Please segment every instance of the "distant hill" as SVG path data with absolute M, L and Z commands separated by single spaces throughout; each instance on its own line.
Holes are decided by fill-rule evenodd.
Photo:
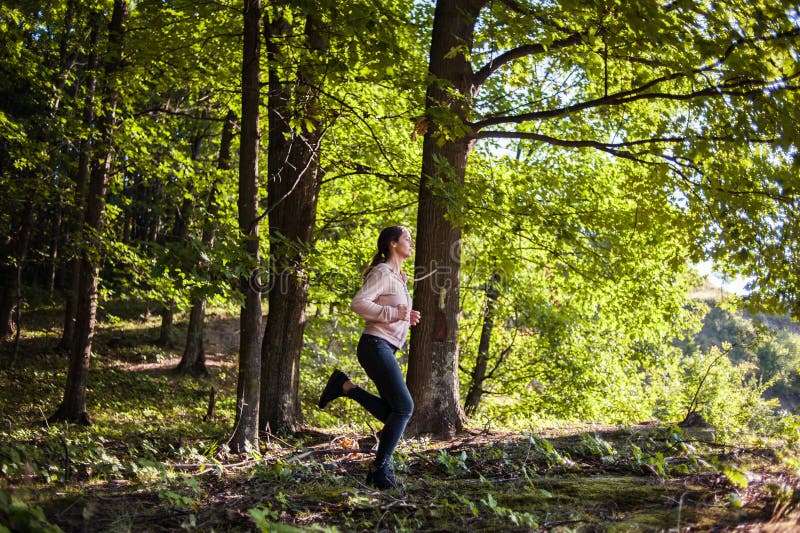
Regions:
M 719 288 L 707 283 L 691 292 L 691 297 L 708 305 L 709 309 L 704 318 L 701 331 L 688 343 L 680 343 L 686 353 L 696 349 L 705 351 L 726 342 L 734 346 L 727 355 L 735 363 L 747 361 L 757 365 L 760 377 L 765 380 L 776 378 L 777 382 L 764 393 L 766 397 L 779 399 L 783 408 L 797 413 L 800 407 L 800 323 L 793 321 L 787 316 L 780 316 L 759 313 L 755 315 L 743 310 L 732 312 L 718 304 L 730 296 Z M 759 331 L 757 324 L 767 327 L 767 335 Z
M 792 333 L 800 335 L 800 321 L 792 320 L 788 314 L 783 316 L 759 313 L 754 315 L 744 310 L 740 310 L 742 316 L 759 321 L 775 331 L 788 331 Z M 702 301 L 710 306 L 714 306 L 733 295 L 714 285 L 707 281 L 702 286 L 694 289 L 690 293 L 690 297 L 694 300 Z

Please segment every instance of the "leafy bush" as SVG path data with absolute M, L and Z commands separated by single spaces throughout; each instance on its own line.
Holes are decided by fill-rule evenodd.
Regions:
M 34 531 L 48 533 L 62 532 L 62 529 L 48 521 L 40 507 L 27 504 L 6 490 L 0 489 L 0 532 L 7 531 Z

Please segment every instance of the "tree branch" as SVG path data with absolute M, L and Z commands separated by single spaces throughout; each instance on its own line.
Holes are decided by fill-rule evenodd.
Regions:
M 791 202 L 795 195 L 777 194 L 765 190 L 749 189 L 730 189 L 717 186 L 705 185 L 691 180 L 681 169 L 687 169 L 700 176 L 704 175 L 703 170 L 696 165 L 694 161 L 688 158 L 681 162 L 677 157 L 666 154 L 651 154 L 655 157 L 662 159 L 662 163 L 645 159 L 632 152 L 621 149 L 637 146 L 657 144 L 677 144 L 687 142 L 728 142 L 737 140 L 734 136 L 684 137 L 662 137 L 612 143 L 603 143 L 598 141 L 561 139 L 543 134 L 524 132 L 484 131 L 475 135 L 475 139 L 494 138 L 519 139 L 539 141 L 556 146 L 575 148 L 593 148 L 603 151 L 612 155 L 652 166 L 659 165 L 665 165 L 685 182 L 694 190 L 710 190 L 734 196 L 762 196 L 781 202 Z M 772 143 L 778 139 L 772 138 L 753 138 L 745 137 L 741 140 L 747 143 Z
M 478 131 L 488 126 L 506 123 L 521 123 L 529 121 L 561 117 L 585 109 L 607 105 L 613 105 L 623 98 L 633 96 L 659 84 L 687 76 L 691 73 L 673 73 L 650 81 L 636 88 L 564 107 L 548 110 L 509 116 L 492 116 L 472 124 L 473 130 Z
M 738 139 L 731 135 L 723 136 L 671 137 L 659 137 L 612 143 L 602 143 L 597 141 L 560 139 L 537 133 L 487 130 L 474 135 L 474 139 L 498 138 L 537 140 L 561 146 L 604 148 L 621 148 L 652 144 L 678 144 L 688 142 L 724 142 L 742 140 L 747 143 L 773 143 L 779 139 L 773 137 L 767 138 L 755 138 L 745 137 Z
M 643 142 L 645 141 L 638 141 L 635 143 L 602 143 L 597 141 L 585 140 L 576 140 L 562 139 L 546 135 L 534 133 L 522 132 L 485 131 L 476 133 L 473 137 L 477 140 L 487 138 L 498 138 L 519 139 L 534 140 L 544 142 L 556 146 L 578 148 L 588 147 L 604 151 L 610 154 L 637 162 L 652 164 L 654 163 L 642 159 L 630 152 L 617 149 Z
M 583 34 L 579 33 L 575 33 L 561 40 L 554 41 L 551 45 L 547 46 L 537 43 L 523 45 L 507 51 L 492 59 L 475 73 L 473 77 L 473 83 L 476 88 L 481 86 L 488 78 L 492 74 L 507 64 L 517 59 L 528 56 L 543 53 L 552 50 L 562 49 L 580 43 L 582 39 Z
M 478 131 L 488 126 L 513 123 L 517 124 L 531 121 L 562 117 L 587 109 L 605 106 L 620 105 L 640 100 L 668 100 L 683 101 L 703 97 L 737 96 L 742 97 L 752 96 L 766 90 L 774 92 L 789 90 L 797 90 L 799 87 L 787 83 L 798 77 L 800 73 L 795 73 L 787 77 L 769 81 L 761 80 L 741 79 L 710 86 L 703 89 L 682 94 L 659 92 L 645 93 L 644 91 L 659 84 L 696 74 L 706 72 L 709 68 L 703 68 L 687 73 L 675 73 L 655 79 L 639 87 L 564 107 L 548 110 L 508 116 L 494 116 L 472 123 L 473 131 Z M 752 86 L 756 88 L 741 90 Z
M 771 35 L 736 39 L 722 52 L 720 57 L 711 63 L 685 72 L 675 72 L 652 80 L 638 87 L 569 106 L 555 109 L 512 116 L 491 116 L 472 124 L 475 131 L 493 125 L 505 123 L 516 123 L 560 117 L 590 108 L 608 105 L 617 105 L 643 99 L 687 100 L 705 96 L 749 96 L 760 90 L 775 86 L 775 90 L 796 90 L 797 87 L 787 85 L 778 87 L 798 77 L 798 72 L 773 80 L 757 80 L 750 78 L 737 78 L 709 86 L 704 89 L 684 94 L 660 93 L 645 93 L 644 91 L 663 83 L 695 75 L 702 75 L 722 67 L 737 48 L 747 44 L 776 41 L 800 36 L 800 27 Z M 520 57 L 546 51 L 541 44 L 529 44 L 508 51 L 492 60 L 474 75 L 476 87 L 484 82 L 491 74 L 504 65 Z M 562 48 L 574 44 L 573 39 L 580 41 L 582 33 L 575 33 L 560 41 L 555 41 L 550 48 Z M 656 61 L 630 56 L 612 56 L 611 57 L 652 66 L 662 66 Z M 757 89 L 746 92 L 738 92 L 733 89 L 756 85 Z M 596 35 L 602 35 L 603 31 L 602 27 Z
M 524 15 L 533 15 L 534 13 L 528 6 L 524 6 L 515 0 L 499 0 L 502 4 L 506 6 L 511 10 L 517 13 Z

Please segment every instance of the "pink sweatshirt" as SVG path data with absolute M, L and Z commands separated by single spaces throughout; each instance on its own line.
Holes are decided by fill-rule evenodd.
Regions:
M 402 348 L 405 343 L 410 324 L 409 318 L 412 305 L 412 301 L 406 285 L 406 276 L 402 273 L 395 273 L 391 267 L 384 263 L 379 263 L 369 272 L 361 288 L 352 301 L 350 306 L 352 310 L 364 318 L 366 322 L 364 333 L 376 336 L 385 339 L 398 348 Z M 409 312 L 404 316 L 400 316 L 397 305 L 405 304 Z

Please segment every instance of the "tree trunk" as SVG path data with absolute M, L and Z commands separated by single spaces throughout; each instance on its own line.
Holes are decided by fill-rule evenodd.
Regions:
M 59 66 L 58 71 L 54 73 L 53 86 L 53 93 L 50 122 L 49 127 L 52 128 L 58 122 L 57 117 L 61 102 L 62 92 L 69 78 L 70 72 L 77 63 L 78 50 L 68 54 L 68 47 L 70 35 L 74 35 L 73 21 L 75 17 L 78 2 L 74 0 L 68 0 L 64 17 L 63 31 L 59 40 Z M 63 198 L 60 197 L 58 201 L 52 227 L 52 239 L 49 256 L 50 271 L 48 278 L 48 297 L 53 298 L 58 263 L 59 241 L 61 237 L 61 230 L 63 211 Z M 62 145 L 60 150 L 53 146 L 50 169 L 53 173 L 53 183 L 59 182 L 58 177 L 61 172 L 58 161 L 54 155 L 60 151 L 66 154 L 68 150 Z M 61 136 L 56 134 L 53 140 L 56 144 L 61 143 Z M 78 92 L 79 83 L 75 83 L 75 96 Z
M 31 188 L 28 192 L 28 197 L 25 203 L 20 228 L 12 240 L 15 264 L 9 267 L 8 272 L 0 272 L 7 281 L 0 296 L 0 338 L 6 339 L 15 331 L 18 345 L 22 298 L 22 272 L 33 226 L 33 212 L 36 195 L 35 189 Z M 69 0 L 64 11 L 63 29 L 59 38 L 59 53 L 57 69 L 53 73 L 50 115 L 45 124 L 45 137 L 56 143 L 60 142 L 61 136 L 52 131 L 58 122 L 57 118 L 62 92 L 74 63 L 68 59 L 67 47 L 76 8 L 76 0 Z M 51 145 L 48 151 L 50 155 L 50 165 L 46 165 L 51 172 L 57 173 L 58 162 L 55 154 L 61 150 Z M 42 168 L 43 173 L 48 171 Z
M 83 223 L 83 211 L 85 207 L 86 190 L 90 172 L 92 143 L 90 135 L 80 140 L 78 164 L 75 179 L 75 194 L 71 217 L 71 226 L 68 232 L 69 237 L 73 242 L 78 241 L 76 237 Z M 64 325 L 61 339 L 58 347 L 63 350 L 68 350 L 72 347 L 77 309 L 77 297 L 80 280 L 80 261 L 77 250 L 72 249 L 69 264 L 69 286 L 66 291 Z M 94 104 L 97 79 L 96 71 L 99 61 L 98 45 L 100 29 L 98 20 L 94 19 L 90 36 L 90 50 L 86 68 L 88 76 L 87 85 L 87 94 L 83 112 L 83 123 L 89 130 L 94 122 Z
M 162 304 L 159 313 L 161 317 L 161 324 L 159 330 L 159 337 L 157 341 L 158 346 L 170 347 L 173 343 L 172 332 L 176 307 L 175 299 L 174 299 Z
M 278 20 L 267 29 L 267 48 L 269 60 L 269 100 L 268 205 L 270 236 L 269 310 L 262 347 L 261 403 L 259 427 L 277 434 L 293 433 L 301 421 L 302 414 L 299 399 L 299 368 L 306 315 L 305 311 L 309 286 L 305 257 L 311 247 L 320 185 L 319 148 L 323 136 L 317 111 L 320 70 L 309 64 L 299 67 L 295 109 L 290 108 L 289 84 L 278 77 L 280 48 L 276 41 L 290 29 L 284 21 Z M 305 33 L 310 49 L 320 55 L 328 48 L 319 21 L 310 15 L 306 21 Z M 311 124 L 307 132 L 290 130 L 287 118 L 301 112 Z
M 493 274 L 486 287 L 486 306 L 484 312 L 484 320 L 481 332 L 475 365 L 472 374 L 469 388 L 465 403 L 465 411 L 469 416 L 474 415 L 480 402 L 483 391 L 483 384 L 485 380 L 492 334 L 494 325 L 494 314 L 499 293 L 497 286 L 499 279 L 499 274 Z
M 180 207 L 176 212 L 175 221 L 170 239 L 170 245 L 178 248 L 187 246 L 194 207 L 194 184 L 190 181 L 187 187 L 187 193 L 184 197 Z M 161 311 L 162 321 L 158 343 L 163 346 L 171 347 L 174 343 L 173 332 L 174 318 L 176 310 L 176 302 L 174 298 L 165 304 Z M 202 130 L 198 129 L 192 139 L 191 148 L 191 158 L 193 162 L 200 162 L 202 155 L 202 145 L 205 134 Z
M 16 288 L 15 290 L 16 268 L 12 265 L 7 265 L 0 269 L 0 274 L 3 279 L 3 283 L 2 294 L 0 294 L 0 339 L 5 340 L 9 340 L 14 332 L 14 312 L 16 304 Z
M 426 116 L 430 126 L 423 142 L 423 158 L 418 210 L 415 271 L 420 275 L 435 273 L 417 284 L 414 291 L 414 307 L 420 311 L 424 320 L 412 330 L 407 380 L 416 408 L 408 430 L 412 432 L 449 438 L 462 429 L 466 418 L 460 402 L 458 371 L 458 342 L 460 251 L 461 228 L 447 220 L 448 208 L 445 198 L 440 198 L 430 186 L 431 181 L 439 181 L 447 185 L 463 183 L 468 157 L 474 141 L 466 137 L 443 139 L 440 127 L 432 118 L 444 108 L 452 116 L 465 122 L 465 108 L 473 96 L 471 67 L 463 53 L 453 55 L 452 51 L 472 47 L 474 25 L 485 0 L 439 0 L 435 9 L 429 68 L 432 79 L 426 93 Z M 459 92 L 458 98 L 448 94 L 451 86 Z M 447 162 L 449 168 L 444 169 L 441 161 Z
M 205 365 L 204 336 L 204 321 L 206 304 L 206 300 L 205 296 L 198 296 L 192 299 L 192 304 L 189 316 L 189 323 L 187 331 L 187 338 L 185 348 L 181 360 L 175 370 L 176 374 L 204 375 L 208 375 L 208 371 Z
M 55 289 L 56 277 L 58 266 L 59 242 L 61 238 L 62 219 L 63 211 L 63 203 L 59 200 L 52 225 L 52 238 L 49 256 L 49 262 L 50 270 L 48 274 L 48 295 L 52 301 Z
M 175 371 L 179 374 L 208 375 L 208 371 L 205 365 L 204 336 L 204 322 L 206 303 L 206 296 L 203 292 L 193 296 L 188 327 L 186 345 L 180 362 Z M 206 217 L 202 233 L 202 242 L 208 250 L 213 249 L 217 225 L 216 219 L 219 209 L 219 204 L 216 198 L 218 191 L 218 181 L 215 181 L 211 188 L 207 204 Z M 231 169 L 231 148 L 236 117 L 233 111 L 229 111 L 222 132 L 218 165 L 218 169 L 225 171 Z M 204 263 L 200 268 L 205 268 Z
M 70 273 L 69 286 L 66 292 L 64 326 L 59 347 L 65 350 L 72 346 L 76 319 L 78 294 L 80 282 L 80 259 L 78 255 L 79 251 L 73 249 L 73 257 L 70 261 Z M 85 208 L 87 184 L 90 172 L 90 162 L 91 142 L 88 138 L 81 141 L 78 169 L 76 174 L 75 211 Z M 76 229 L 70 233 L 74 242 L 77 238 L 83 219 L 83 215 L 75 215 Z M 93 106 L 93 102 L 89 102 L 86 107 Z M 92 82 L 92 94 L 94 82 Z
M 32 231 L 34 226 L 34 202 L 32 198 L 25 202 L 20 218 L 19 226 L 12 236 L 12 251 L 14 263 L 2 269 L 3 281 L 3 293 L 0 302 L 0 337 L 4 340 L 10 339 L 15 331 L 19 336 L 19 320 L 21 300 L 21 275 L 27 255 Z
M 240 276 L 241 290 L 244 296 L 244 304 L 241 310 L 240 323 L 240 343 L 236 417 L 233 434 L 229 442 L 231 450 L 235 452 L 244 452 L 258 447 L 260 356 L 258 343 L 261 327 L 260 277 L 258 273 L 259 253 L 258 224 L 258 176 L 260 65 L 260 33 L 261 11 L 260 0 L 245 0 L 243 61 L 242 70 L 242 110 L 240 152 L 238 210 L 243 251 L 250 258 L 251 274 Z
M 130 8 L 128 0 L 115 0 L 111 21 L 109 25 L 108 50 L 105 61 L 105 85 L 102 110 L 98 118 L 98 136 L 92 161 L 88 193 L 84 218 L 87 238 L 96 239 L 102 230 L 104 221 L 105 198 L 111 171 L 115 117 L 119 95 L 118 88 L 120 74 L 125 24 Z M 95 241 L 93 246 L 86 246 L 81 250 L 79 286 L 75 330 L 63 401 L 51 420 L 64 420 L 85 424 L 90 423 L 86 408 L 86 393 L 93 335 L 96 315 L 101 243 Z

